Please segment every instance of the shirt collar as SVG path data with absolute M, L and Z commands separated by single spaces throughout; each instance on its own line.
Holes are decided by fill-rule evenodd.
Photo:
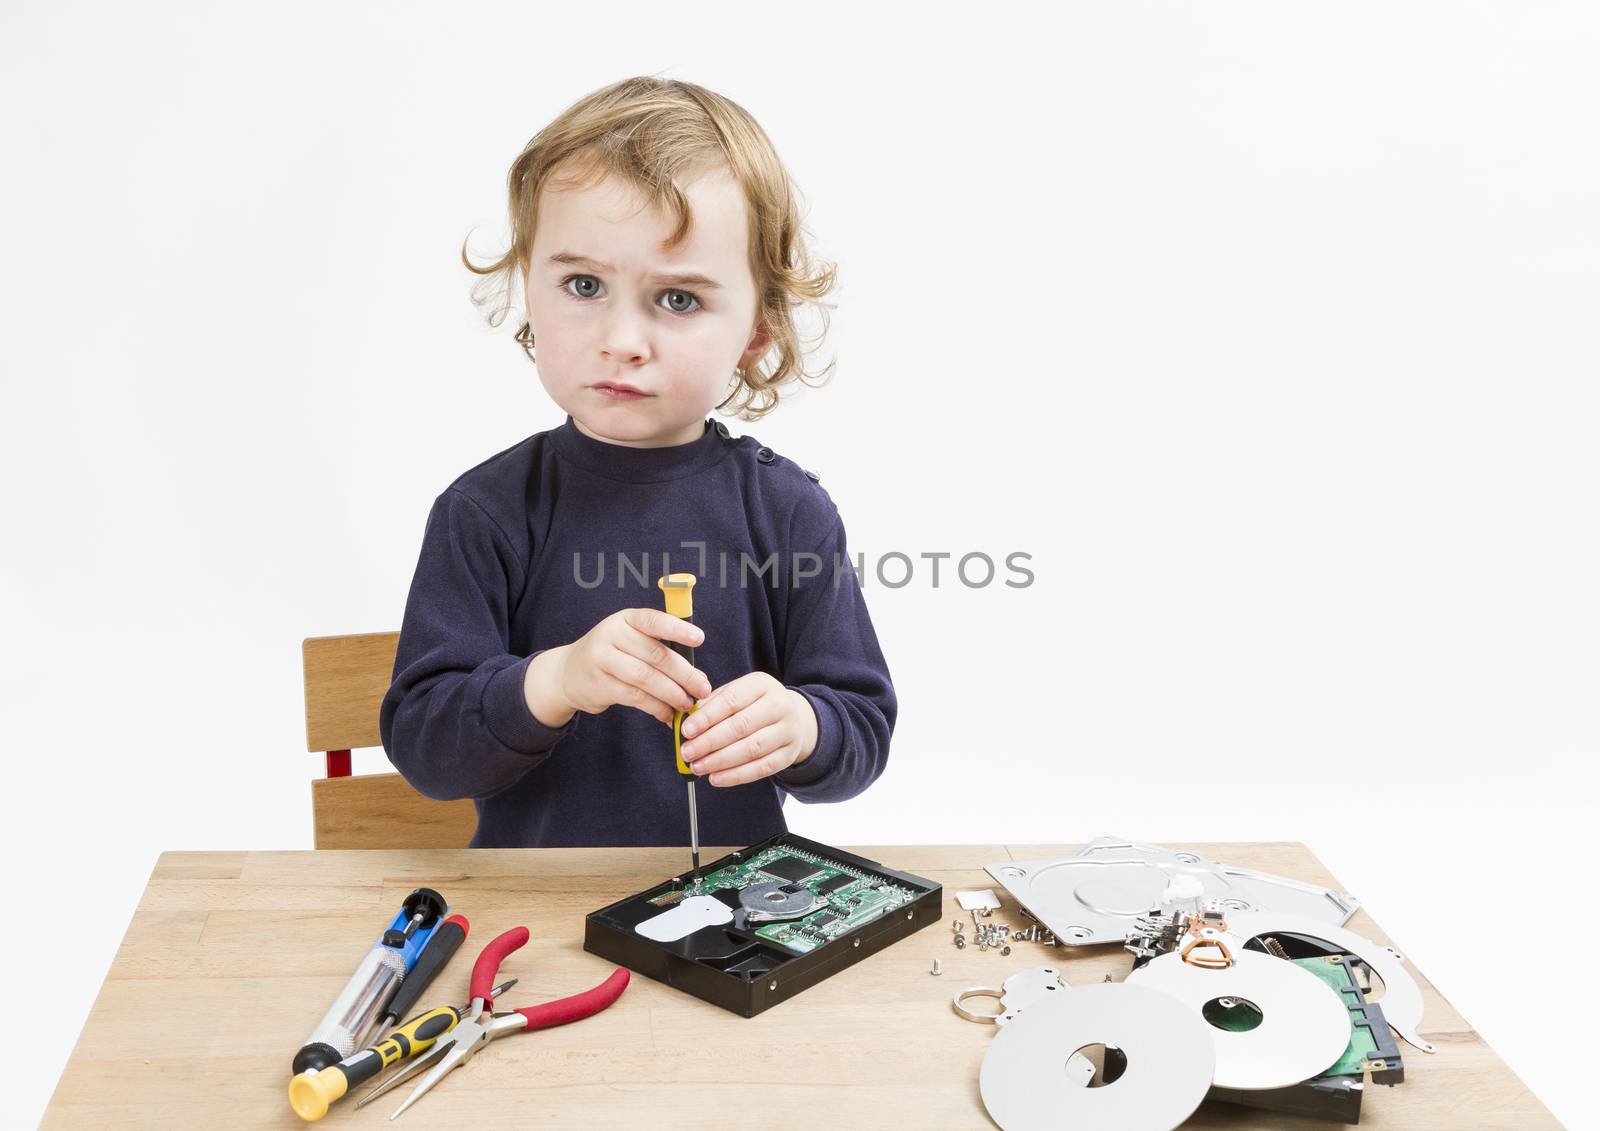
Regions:
M 704 422 L 701 436 L 687 443 L 662 447 L 632 447 L 599 440 L 580 431 L 569 413 L 563 424 L 552 430 L 551 435 L 555 450 L 570 462 L 600 477 L 623 482 L 649 483 L 669 481 L 697 473 L 720 461 L 732 444 L 708 417 Z

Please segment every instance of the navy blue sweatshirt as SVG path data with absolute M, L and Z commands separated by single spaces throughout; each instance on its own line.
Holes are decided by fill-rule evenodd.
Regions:
M 696 782 L 702 844 L 744 846 L 786 830 L 781 804 L 788 793 L 807 801 L 840 801 L 860 793 L 883 772 L 897 709 L 895 693 L 848 553 L 842 518 L 814 474 L 710 419 L 698 440 L 670 447 L 633 449 L 583 435 L 569 416 L 563 425 L 520 442 L 459 476 L 433 503 L 404 614 L 392 682 L 380 709 L 381 739 L 392 763 L 419 792 L 436 799 L 473 798 L 479 814 L 473 847 L 687 844 L 688 820 L 683 780 L 676 774 L 670 728 L 639 709 L 617 705 L 552 730 L 530 712 L 522 689 L 528 663 L 540 651 L 575 641 L 608 615 L 628 607 L 663 607 L 657 579 L 669 572 L 692 572 L 694 621 L 706 634 L 694 657 L 714 688 L 752 671 L 764 671 L 807 697 L 818 719 L 818 742 L 809 760 L 758 781 L 728 788 Z

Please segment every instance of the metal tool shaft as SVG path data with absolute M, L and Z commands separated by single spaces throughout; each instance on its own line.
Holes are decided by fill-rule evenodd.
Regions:
M 405 1081 L 435 1062 L 442 1055 L 444 1046 L 436 1043 L 425 1052 L 412 1058 L 406 1066 L 377 1083 L 355 1105 L 356 1109 L 362 1107 Z M 512 977 L 491 990 L 491 998 L 500 996 L 516 985 L 518 980 Z M 466 1015 L 471 1007 L 470 1003 L 458 1009 L 461 1014 Z
M 692 870 L 697 874 L 699 869 L 699 839 L 695 787 L 696 775 L 684 760 L 682 754 L 682 724 L 695 707 L 675 711 L 672 723 L 672 735 L 676 768 L 688 787 Z M 675 573 L 659 579 L 657 584 L 662 589 L 667 613 L 693 624 L 692 591 L 696 576 L 691 573 Z M 674 641 L 667 641 L 667 646 L 686 660 L 693 667 L 695 660 L 693 647 Z
M 699 835 L 697 817 L 695 781 L 691 780 L 686 783 L 688 794 L 688 806 L 690 825 L 692 867 L 695 873 L 698 873 L 700 866 Z

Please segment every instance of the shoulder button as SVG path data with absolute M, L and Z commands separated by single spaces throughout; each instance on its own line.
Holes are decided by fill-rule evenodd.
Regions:
M 762 446 L 757 449 L 756 453 L 756 457 L 758 461 L 764 464 L 771 464 L 777 458 L 772 449 Z
M 719 420 L 714 422 L 714 427 L 721 438 L 726 439 L 731 435 L 725 423 Z
M 820 476 L 812 470 L 805 470 L 804 474 L 811 480 L 814 482 L 820 482 Z

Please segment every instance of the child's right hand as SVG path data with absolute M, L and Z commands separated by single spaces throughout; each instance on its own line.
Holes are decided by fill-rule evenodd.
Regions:
M 635 707 L 670 725 L 675 711 L 691 709 L 697 697 L 709 696 L 713 688 L 706 675 L 661 641 L 672 640 L 694 648 L 704 641 L 703 630 L 658 608 L 628 608 L 606 617 L 576 642 L 543 651 L 528 666 L 523 690 L 530 710 L 541 723 L 554 728 L 564 725 L 576 711 L 595 714 L 617 704 Z

